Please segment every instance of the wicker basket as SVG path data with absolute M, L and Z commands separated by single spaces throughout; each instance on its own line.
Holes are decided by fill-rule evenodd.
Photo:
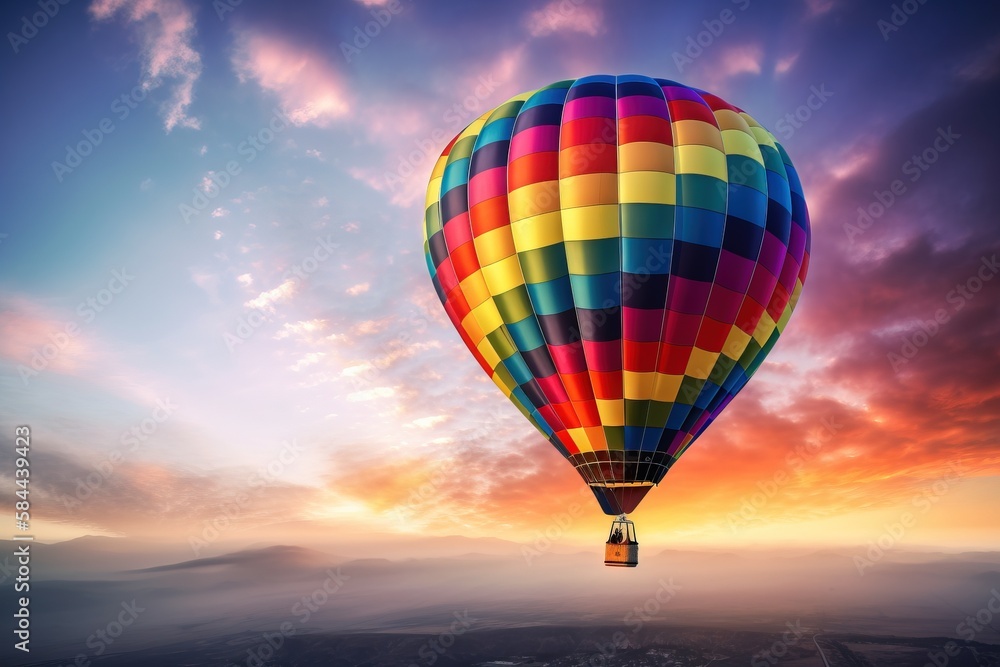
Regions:
M 606 542 L 605 559 L 605 565 L 619 567 L 636 567 L 638 562 L 638 543 L 616 543 Z

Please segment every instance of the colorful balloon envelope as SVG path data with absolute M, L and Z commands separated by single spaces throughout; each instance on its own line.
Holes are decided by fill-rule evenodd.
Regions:
M 672 81 L 635 75 L 597 75 L 557 83 L 510 99 L 471 123 L 448 144 L 433 168 L 426 197 L 424 250 L 433 283 L 446 312 L 477 362 L 525 417 L 579 471 L 607 515 L 630 513 L 748 382 L 784 330 L 801 292 L 809 261 L 810 224 L 799 178 L 783 147 L 747 113 L 709 93 Z

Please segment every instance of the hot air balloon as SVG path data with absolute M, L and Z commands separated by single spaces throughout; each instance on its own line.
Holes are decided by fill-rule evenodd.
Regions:
M 747 113 L 710 93 L 669 80 L 636 75 L 596 75 L 556 83 L 512 98 L 476 119 L 445 146 L 430 175 L 425 208 L 425 255 L 433 285 L 452 323 L 477 362 L 531 424 L 576 468 L 606 514 L 616 516 L 605 550 L 607 565 L 635 566 L 639 549 L 633 525 L 626 517 L 743 388 L 776 343 L 797 303 L 809 264 L 810 224 L 799 178 L 782 145 Z

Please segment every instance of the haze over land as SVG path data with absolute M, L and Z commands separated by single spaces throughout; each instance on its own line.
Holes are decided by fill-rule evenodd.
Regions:
M 440 633 L 461 617 L 469 622 L 468 632 L 504 628 L 605 626 L 633 636 L 649 624 L 780 633 L 787 623 L 799 623 L 815 632 L 969 639 L 960 632 L 966 617 L 984 609 L 1000 587 L 1000 552 L 939 553 L 892 550 L 860 572 L 854 557 L 859 551 L 726 551 L 645 550 L 636 570 L 605 569 L 597 552 L 557 553 L 510 542 L 449 537 L 414 540 L 387 558 L 370 557 L 359 544 L 328 545 L 328 549 L 264 545 L 195 559 L 156 545 L 109 538 L 87 537 L 53 545 L 35 544 L 32 614 L 36 619 L 33 660 L 94 654 L 95 632 L 117 618 L 124 604 L 141 610 L 119 638 L 105 648 L 112 653 L 172 644 L 189 644 L 231 636 L 262 639 L 265 633 L 279 633 L 284 623 L 294 631 L 287 636 L 317 633 Z M 1000 643 L 1000 634 L 988 627 L 972 635 L 977 642 Z

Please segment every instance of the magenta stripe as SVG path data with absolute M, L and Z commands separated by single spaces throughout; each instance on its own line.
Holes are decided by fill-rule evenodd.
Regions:
M 560 374 L 574 374 L 587 370 L 587 365 L 582 345 L 578 344 L 566 344 L 568 345 L 549 346 L 549 352 L 557 369 Z
M 593 117 L 616 118 L 616 110 L 615 99 L 601 96 L 593 96 L 575 99 L 569 102 L 564 106 L 563 115 L 563 124 L 569 121 L 584 118 Z
M 741 294 L 745 292 L 754 270 L 755 262 L 735 254 L 727 250 L 722 250 L 715 280 L 716 283 Z
M 509 162 L 526 155 L 541 152 L 555 152 L 559 150 L 560 127 L 552 125 L 543 125 L 529 128 L 515 134 L 512 138 L 509 151 Z
M 747 295 L 751 297 L 758 303 L 764 305 L 768 304 L 777 282 L 777 277 L 764 267 L 759 265 L 755 272 L 748 289 Z
M 446 242 L 450 254 L 454 254 L 457 249 L 465 243 L 472 241 L 472 232 L 469 218 L 467 214 L 463 214 L 454 218 L 445 224 L 443 228 Z
M 469 182 L 468 192 L 470 207 L 487 200 L 499 196 L 505 196 L 507 192 L 507 167 L 497 167 L 480 173 L 472 177 Z
M 535 378 L 542 392 L 550 402 L 552 404 L 567 403 L 569 399 L 560 377 L 557 372 L 545 378 Z
M 687 100 L 699 102 L 705 104 L 704 100 L 695 92 L 685 87 L 675 86 L 664 86 L 662 87 L 665 96 L 668 101 L 672 101 Z
M 652 97 L 645 95 L 634 95 L 618 99 L 617 105 L 619 118 L 640 115 L 651 116 L 669 120 L 665 102 L 663 99 Z
M 659 342 L 663 316 L 663 312 L 659 309 L 643 309 L 624 307 L 622 312 L 623 324 L 623 340 L 635 342 Z
M 765 231 L 762 246 L 758 260 L 758 265 L 768 269 L 772 273 L 776 275 L 779 273 L 785 257 L 787 253 L 787 247 L 776 237 L 768 231 Z
M 716 284 L 712 291 L 707 310 L 706 315 L 720 322 L 731 324 L 735 322 L 741 305 L 743 300 L 743 293 L 730 290 L 718 284 Z
M 712 283 L 687 279 L 674 275 L 671 279 L 669 293 L 667 299 L 667 306 L 670 310 L 697 315 L 702 315 L 710 292 Z
M 701 322 L 700 316 L 668 311 L 666 315 L 662 341 L 671 345 L 688 347 L 694 345 L 696 341 Z
M 794 288 L 800 267 L 799 264 L 793 257 L 788 256 L 782 268 L 781 274 L 779 277 L 779 282 L 788 292 L 790 296 Z
M 617 340 L 604 342 L 588 341 L 583 342 L 586 356 L 589 362 L 589 370 L 603 372 L 618 371 L 622 370 L 622 365 L 621 342 Z

